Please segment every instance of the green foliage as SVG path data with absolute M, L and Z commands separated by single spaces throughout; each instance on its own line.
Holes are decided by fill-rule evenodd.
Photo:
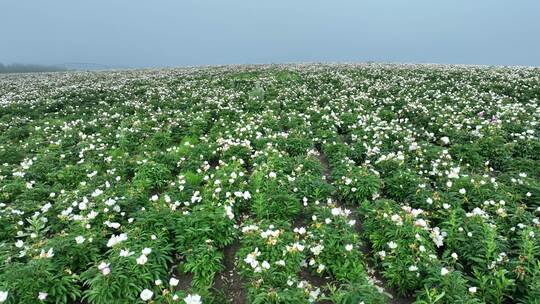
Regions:
M 336 180 L 337 189 L 338 193 L 343 200 L 349 202 L 356 204 L 360 204 L 367 200 L 371 200 L 374 196 L 378 194 L 382 185 L 380 178 L 375 174 L 361 167 L 350 167 L 347 171 L 340 179 Z
M 223 257 L 223 253 L 219 251 L 210 243 L 201 245 L 185 252 L 186 260 L 182 265 L 183 271 L 193 273 L 192 284 L 197 290 L 202 289 L 209 289 L 212 285 L 215 274 L 223 269 L 222 261 Z
M 37 259 L 24 263 L 14 263 L 0 268 L 0 283 L 2 287 L 10 291 L 11 295 L 12 303 L 41 303 L 37 296 L 41 292 L 46 293 L 58 303 L 68 303 L 79 298 L 81 294 L 80 288 L 77 283 L 78 279 L 77 275 L 71 274 L 69 269 L 62 268 L 61 273 L 56 270 L 60 267 L 48 259 Z
M 373 303 L 392 302 L 383 288 L 417 303 L 537 303 L 540 296 L 540 232 L 538 213 L 540 209 L 539 69 L 519 68 L 365 64 L 361 65 L 270 65 L 119 71 L 108 73 L 70 73 L 0 77 L 0 274 L 0 298 L 10 303 L 182 303 L 200 297 L 203 303 Z
M 162 164 L 151 162 L 145 162 L 136 169 L 134 178 L 133 179 L 133 184 L 134 190 L 137 194 L 141 194 L 148 193 L 154 190 L 158 190 L 163 188 L 171 177 L 170 169 Z

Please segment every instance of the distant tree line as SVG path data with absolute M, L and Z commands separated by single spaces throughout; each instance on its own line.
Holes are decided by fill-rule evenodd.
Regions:
M 0 73 L 19 73 L 42 72 L 47 72 L 66 71 L 67 68 L 60 66 L 43 65 L 35 64 L 11 64 L 5 65 L 0 62 Z

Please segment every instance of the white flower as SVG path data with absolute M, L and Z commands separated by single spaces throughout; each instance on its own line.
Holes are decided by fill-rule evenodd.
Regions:
M 111 222 L 113 223 L 107 221 L 106 224 L 107 226 L 112 228 L 117 229 L 121 226 L 120 223 L 115 222 Z
M 342 214 L 342 212 L 341 208 L 333 208 L 331 209 L 331 213 L 333 216 L 337 216 Z
M 257 256 L 261 254 L 258 252 L 258 248 L 256 248 L 254 252 L 249 253 L 244 260 L 247 264 L 250 264 L 252 268 L 256 268 L 258 266 L 258 262 L 256 259 Z
M 310 302 L 311 302 L 315 301 L 318 297 L 320 293 L 320 288 L 318 288 L 309 292 Z
M 143 254 L 136 259 L 137 264 L 142 265 L 144 265 L 148 260 L 147 256 Z
M 441 141 L 444 142 L 442 143 L 446 145 L 449 144 L 450 141 L 448 137 L 445 136 L 441 138 Z
M 458 259 L 458 257 L 457 253 L 453 252 L 451 255 L 452 258 L 456 260 Z
M 441 269 L 441 275 L 444 276 L 448 274 L 449 272 L 449 270 L 444 267 L 442 268 Z
M 24 244 L 25 243 L 21 240 L 18 240 L 15 244 L 16 247 L 18 248 L 22 248 Z
M 102 273 L 102 274 L 106 276 L 107 275 L 110 273 L 110 267 L 109 269 L 110 264 L 109 263 L 101 262 L 99 266 L 98 264 L 98 268 Z
M 116 235 L 112 235 L 110 239 L 108 240 L 107 247 L 112 247 L 117 244 L 123 241 L 127 240 L 127 234 L 123 233 L 122 234 Z
M 178 285 L 179 284 L 179 280 L 173 277 L 171 279 L 170 277 L 169 284 L 169 285 L 174 287 Z
M 88 207 L 87 202 L 83 202 L 85 201 L 82 202 L 78 204 L 78 208 L 81 210 L 86 210 Z
M 398 244 L 393 241 L 389 242 L 387 244 L 390 249 L 394 249 L 397 248 Z
M 345 247 L 346 251 L 350 251 L 349 252 L 353 250 L 353 245 L 352 244 L 349 244 L 345 245 Z
M 324 248 L 324 246 L 320 244 L 316 245 L 318 246 L 312 247 L 309 249 L 314 255 L 318 255 L 322 253 L 321 252 Z
M 39 300 L 43 301 L 47 298 L 48 294 L 49 293 L 43 292 L 39 292 L 38 297 Z
M 119 255 L 123 257 L 127 257 L 133 255 L 134 253 L 132 250 L 131 252 L 128 250 L 122 249 L 119 254 Z
M 9 293 L 8 291 L 0 291 L 0 303 L 2 303 L 6 301 Z
M 466 193 L 466 189 L 462 188 L 460 190 L 459 188 L 459 193 L 463 195 Z
M 266 260 L 264 261 L 263 261 L 261 265 L 262 267 L 262 268 L 266 269 L 270 269 L 270 265 Z
M 82 236 L 77 236 L 75 239 L 76 243 L 78 244 L 82 244 L 85 240 L 86 239 Z
M 184 302 L 187 304 L 202 304 L 201 298 L 198 294 L 192 295 L 191 294 L 184 298 Z
M 48 248 L 50 249 L 46 252 L 42 249 L 40 253 L 40 258 L 50 258 L 54 256 L 54 253 L 53 248 Z
M 143 249 L 142 252 L 143 255 L 149 255 L 152 251 L 152 249 L 151 248 L 147 248 L 147 247 Z
M 96 197 L 104 193 L 103 192 L 103 191 L 99 189 L 96 189 L 91 195 L 92 197 Z
M 306 229 L 303 227 L 299 227 L 301 228 L 294 228 L 293 232 L 294 230 L 294 232 L 302 235 L 306 233 Z
M 284 260 L 279 260 L 274 263 L 281 266 L 285 266 L 286 264 Z
M 276 176 L 277 176 L 275 172 L 271 172 L 267 175 L 271 178 L 276 178 Z
M 477 287 L 469 287 L 468 290 L 470 293 L 476 293 L 477 291 Z
M 414 222 L 415 226 L 423 227 L 427 227 L 427 222 L 423 219 L 418 219 Z
M 224 207 L 225 211 L 225 215 L 230 219 L 234 219 L 234 214 L 232 210 L 232 207 L 229 205 L 225 205 Z
M 430 235 L 433 241 L 437 247 L 442 247 L 443 245 L 444 238 L 446 235 L 447 234 L 443 231 L 442 233 L 438 227 L 434 227 L 431 232 Z
M 454 167 L 450 169 L 450 171 L 447 175 L 447 177 L 451 179 L 455 179 L 459 178 L 459 174 L 461 169 L 460 169 L 459 165 L 458 167 Z M 452 183 L 451 181 L 448 181 L 447 186 L 450 187 L 451 187 Z
M 418 267 L 416 265 L 412 265 L 409 267 L 409 271 L 414 272 L 418 270 Z
M 147 301 L 151 299 L 153 295 L 153 293 L 152 291 L 148 289 L 145 289 L 141 292 L 140 297 L 143 301 Z
M 403 225 L 403 221 L 400 215 L 396 214 L 393 214 L 391 217 L 391 219 L 395 224 L 399 226 Z

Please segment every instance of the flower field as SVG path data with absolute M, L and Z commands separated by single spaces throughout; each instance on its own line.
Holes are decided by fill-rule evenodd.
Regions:
M 107 72 L 75 72 L 0 76 L 0 303 L 176 303 L 189 304 L 212 303 L 540 303 L 540 68 L 423 65 L 307 65 L 241 66 Z

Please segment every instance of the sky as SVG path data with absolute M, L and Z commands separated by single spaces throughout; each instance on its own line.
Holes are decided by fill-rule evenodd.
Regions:
M 366 62 L 433 63 L 540 66 L 540 1 L 536 0 L 276 0 L 155 0 L 151 1 L 125 0 L 0 0 L 0 63 L 62 64 L 67 63 L 89 63 L 117 67 L 150 67 L 269 63 L 314 62 Z

